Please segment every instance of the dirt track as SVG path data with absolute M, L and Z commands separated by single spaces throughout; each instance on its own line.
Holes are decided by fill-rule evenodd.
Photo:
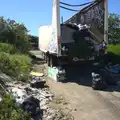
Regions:
M 68 103 L 67 107 L 71 110 L 72 110 L 71 113 L 74 117 L 75 120 L 120 120 L 120 113 L 119 115 L 120 109 L 120 101 L 119 96 L 120 98 L 120 93 L 118 92 L 108 92 L 98 91 L 93 91 L 91 87 L 91 80 L 89 74 L 89 69 L 85 69 L 78 67 L 80 66 L 74 67 L 73 66 L 68 68 L 69 75 L 70 77 L 68 81 L 63 83 L 59 83 L 48 79 L 48 82 L 50 86 L 53 93 L 57 96 L 64 96 L 64 97 Z M 116 98 L 115 93 L 117 94 L 117 96 Z M 109 89 L 107 90 L 109 91 Z
M 61 108 L 66 112 L 71 111 L 71 113 L 74 117 L 75 120 L 120 120 L 120 86 L 109 87 L 106 91 L 93 91 L 91 87 L 91 79 L 90 75 L 91 71 L 89 68 L 90 67 L 84 67 L 84 65 L 77 65 L 75 66 L 70 66 L 66 67 L 66 69 L 68 76 L 68 80 L 62 83 L 56 82 L 52 80 L 49 78 L 47 79 L 46 77 L 48 83 L 50 87 L 52 92 L 55 94 L 56 98 L 60 98 L 62 96 L 65 100 L 65 102 L 61 104 L 62 103 L 56 103 L 53 101 L 52 107 Z M 37 64 L 35 67 L 36 67 L 36 71 L 40 72 L 43 72 L 45 68 L 44 65 Z

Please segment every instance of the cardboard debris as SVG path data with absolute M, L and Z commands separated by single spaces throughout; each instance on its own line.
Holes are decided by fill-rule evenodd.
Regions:
M 31 72 L 30 75 L 38 77 L 43 77 L 45 75 L 43 73 L 33 72 Z

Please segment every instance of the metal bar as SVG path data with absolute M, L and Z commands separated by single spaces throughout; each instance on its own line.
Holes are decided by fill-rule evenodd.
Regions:
M 64 20 L 63 19 L 63 15 L 61 18 L 61 23 L 62 25 Z
M 104 19 L 104 40 L 108 45 L 108 0 L 104 0 L 104 6 L 105 10 Z
M 92 2 L 88 2 L 83 4 L 77 5 L 73 5 L 62 2 L 59 3 L 61 4 L 74 7 L 84 6 L 90 4 L 94 2 L 93 0 Z M 95 2 L 96 2 L 96 1 L 95 0 Z
M 53 11 L 52 24 L 53 31 L 55 35 L 55 38 L 53 39 L 57 40 L 55 42 L 57 45 L 57 55 L 60 56 L 61 56 L 61 44 L 58 44 L 58 40 L 62 39 L 61 38 L 61 34 L 60 23 L 60 1 L 58 0 L 53 0 Z
M 67 10 L 72 11 L 78 12 L 80 10 L 76 10 L 68 8 L 61 6 L 60 7 Z

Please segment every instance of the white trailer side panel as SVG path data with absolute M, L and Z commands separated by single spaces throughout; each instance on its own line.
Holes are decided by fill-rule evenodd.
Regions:
M 48 52 L 49 50 L 49 45 L 51 40 L 52 32 L 52 26 L 50 25 L 46 26 L 40 26 L 39 31 L 39 49 L 44 52 Z
M 61 56 L 61 42 L 60 44 L 61 39 L 61 35 L 60 20 L 60 0 L 53 0 L 53 6 L 52 21 L 52 33 L 53 37 L 52 35 L 52 41 L 50 47 L 50 52 L 54 52 L 53 51 L 58 55 L 56 56 Z
M 53 31 L 53 29 L 52 25 L 47 25 L 49 26 L 40 26 L 39 31 L 39 49 L 44 52 L 48 52 L 52 54 L 57 54 L 57 40 L 55 40 L 56 37 Z

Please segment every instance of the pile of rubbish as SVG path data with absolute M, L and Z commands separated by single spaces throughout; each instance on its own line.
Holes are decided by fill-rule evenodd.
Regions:
M 111 66 L 111 64 L 105 69 L 108 69 L 108 71 L 114 74 L 119 75 L 120 75 L 120 64 L 114 65 L 116 66 Z
M 70 23 L 68 24 L 64 24 L 67 26 L 75 29 L 80 31 L 81 30 L 89 29 L 91 27 L 86 24 L 82 25 L 83 24 Z
M 33 120 L 42 120 L 44 118 L 46 120 L 50 120 L 47 118 L 50 118 L 53 114 L 54 113 L 51 107 L 49 107 L 49 102 L 53 99 L 53 95 L 50 91 L 48 86 L 46 85 L 46 81 L 42 81 L 39 76 L 32 76 L 33 80 L 26 84 L 24 83 L 12 82 L 8 82 L 7 85 L 7 90 L 15 99 L 18 107 L 22 108 L 23 110 L 27 112 L 31 112 Z
M 119 81 L 117 79 L 118 76 L 120 79 L 120 65 L 118 64 L 114 66 L 108 65 L 107 67 L 101 68 L 100 69 L 100 65 L 95 68 L 92 72 L 91 74 L 92 76 L 92 88 L 94 89 L 101 90 L 106 89 L 108 85 L 117 85 Z
M 31 120 L 64 120 L 68 120 L 66 119 L 72 120 L 69 115 L 67 115 L 57 109 L 52 108 L 49 103 L 53 100 L 54 96 L 50 91 L 49 87 L 46 85 L 46 81 L 43 78 L 44 74 L 33 72 L 31 72 L 32 80 L 28 82 L 30 83 L 25 83 L 19 82 L 19 84 L 16 80 L 16 82 L 11 81 L 6 83 L 7 91 L 10 94 L 15 98 L 17 106 L 22 109 L 26 112 L 30 112 L 32 116 Z

